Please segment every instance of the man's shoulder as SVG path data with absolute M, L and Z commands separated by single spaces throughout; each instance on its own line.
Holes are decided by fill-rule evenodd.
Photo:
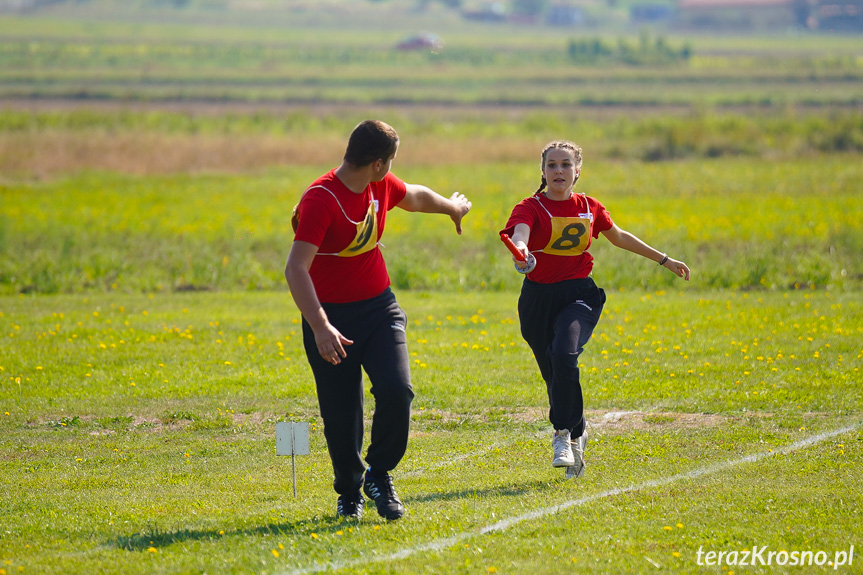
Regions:
M 317 187 L 334 187 L 338 184 L 341 184 L 335 174 L 335 168 L 323 174 L 313 181 L 307 188 L 307 191 Z
M 404 181 L 402 180 L 392 172 L 388 172 L 383 179 L 379 182 L 374 183 L 382 188 L 391 189 L 396 189 L 405 188 L 406 185 Z

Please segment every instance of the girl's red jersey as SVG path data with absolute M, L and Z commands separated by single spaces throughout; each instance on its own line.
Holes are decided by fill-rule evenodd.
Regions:
M 294 241 L 303 241 L 318 246 L 318 252 L 309 270 L 319 301 L 323 303 L 346 303 L 360 301 L 377 296 L 391 284 L 381 252 L 377 244 L 384 230 L 387 212 L 397 205 L 406 196 L 406 184 L 390 172 L 379 182 L 373 182 L 360 194 L 353 193 L 337 178 L 334 169 L 319 178 L 306 190 L 298 205 L 298 222 Z
M 528 249 L 536 258 L 536 268 L 526 276 L 532 281 L 547 284 L 565 280 L 588 277 L 592 271 L 593 257 L 587 251 L 592 240 L 613 226 L 613 222 L 605 207 L 595 198 L 573 193 L 569 199 L 562 201 L 549 200 L 543 192 L 525 199 L 515 206 L 502 232 L 512 236 L 517 224 L 524 223 L 530 227 Z

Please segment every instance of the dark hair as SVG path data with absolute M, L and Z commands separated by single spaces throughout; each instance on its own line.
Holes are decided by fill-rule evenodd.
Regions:
M 556 141 L 553 141 L 547 144 L 542 151 L 541 167 L 543 168 L 549 151 L 553 149 L 562 149 L 569 150 L 573 155 L 574 164 L 576 168 L 580 168 L 583 161 L 581 147 L 570 141 L 560 140 Z M 543 174 L 541 181 L 541 183 L 535 194 L 540 193 L 547 186 L 547 182 Z M 576 183 L 578 178 L 576 177 Z
M 343 159 L 348 163 L 357 167 L 366 166 L 379 159 L 386 161 L 395 153 L 399 139 L 398 135 L 394 129 L 386 123 L 375 120 L 365 120 L 356 126 L 349 139 L 346 151 Z

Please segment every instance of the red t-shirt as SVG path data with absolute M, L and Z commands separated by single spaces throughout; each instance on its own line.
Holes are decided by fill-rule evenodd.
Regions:
M 323 303 L 345 303 L 365 300 L 379 295 L 391 284 L 381 252 L 377 244 L 384 230 L 387 212 L 398 204 L 406 195 L 406 184 L 390 172 L 381 182 L 371 182 L 361 194 L 355 194 L 337 178 L 334 169 L 314 181 L 301 198 L 298 208 L 298 224 L 294 239 L 310 243 L 319 248 L 310 269 L 310 274 L 319 300 Z M 372 213 L 376 222 L 371 221 Z M 373 234 L 375 225 L 377 234 Z
M 515 206 L 502 232 L 512 236 L 517 224 L 524 223 L 530 227 L 530 235 L 528 241 L 528 248 L 537 260 L 535 269 L 527 275 L 528 279 L 540 283 L 552 283 L 565 280 L 587 277 L 591 273 L 593 258 L 587 251 L 593 238 L 598 238 L 599 233 L 610 229 L 613 225 L 611 217 L 603 205 L 595 198 L 573 193 L 569 199 L 562 201 L 549 200 L 543 192 L 524 199 Z M 590 221 L 589 230 L 581 244 L 583 251 L 577 255 L 561 255 L 541 252 L 554 245 L 572 247 L 579 241 L 572 242 L 570 238 L 578 239 L 578 235 L 564 235 L 553 240 L 552 235 L 553 227 L 552 218 L 582 218 L 582 222 Z M 564 227 L 564 234 L 576 233 Z M 586 204 L 593 220 L 587 218 Z M 565 220 L 561 225 L 566 225 Z

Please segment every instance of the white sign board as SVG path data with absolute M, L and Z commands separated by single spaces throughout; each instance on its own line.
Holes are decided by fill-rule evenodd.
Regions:
M 293 489 L 295 498 L 297 495 L 296 471 L 295 460 L 295 455 L 305 455 L 310 454 L 309 437 L 309 425 L 305 422 L 280 422 L 276 424 L 276 456 L 291 456 L 292 468 Z
M 305 455 L 310 454 L 309 435 L 309 424 L 306 422 L 280 422 L 276 424 L 276 453 L 278 456 L 297 455 Z

